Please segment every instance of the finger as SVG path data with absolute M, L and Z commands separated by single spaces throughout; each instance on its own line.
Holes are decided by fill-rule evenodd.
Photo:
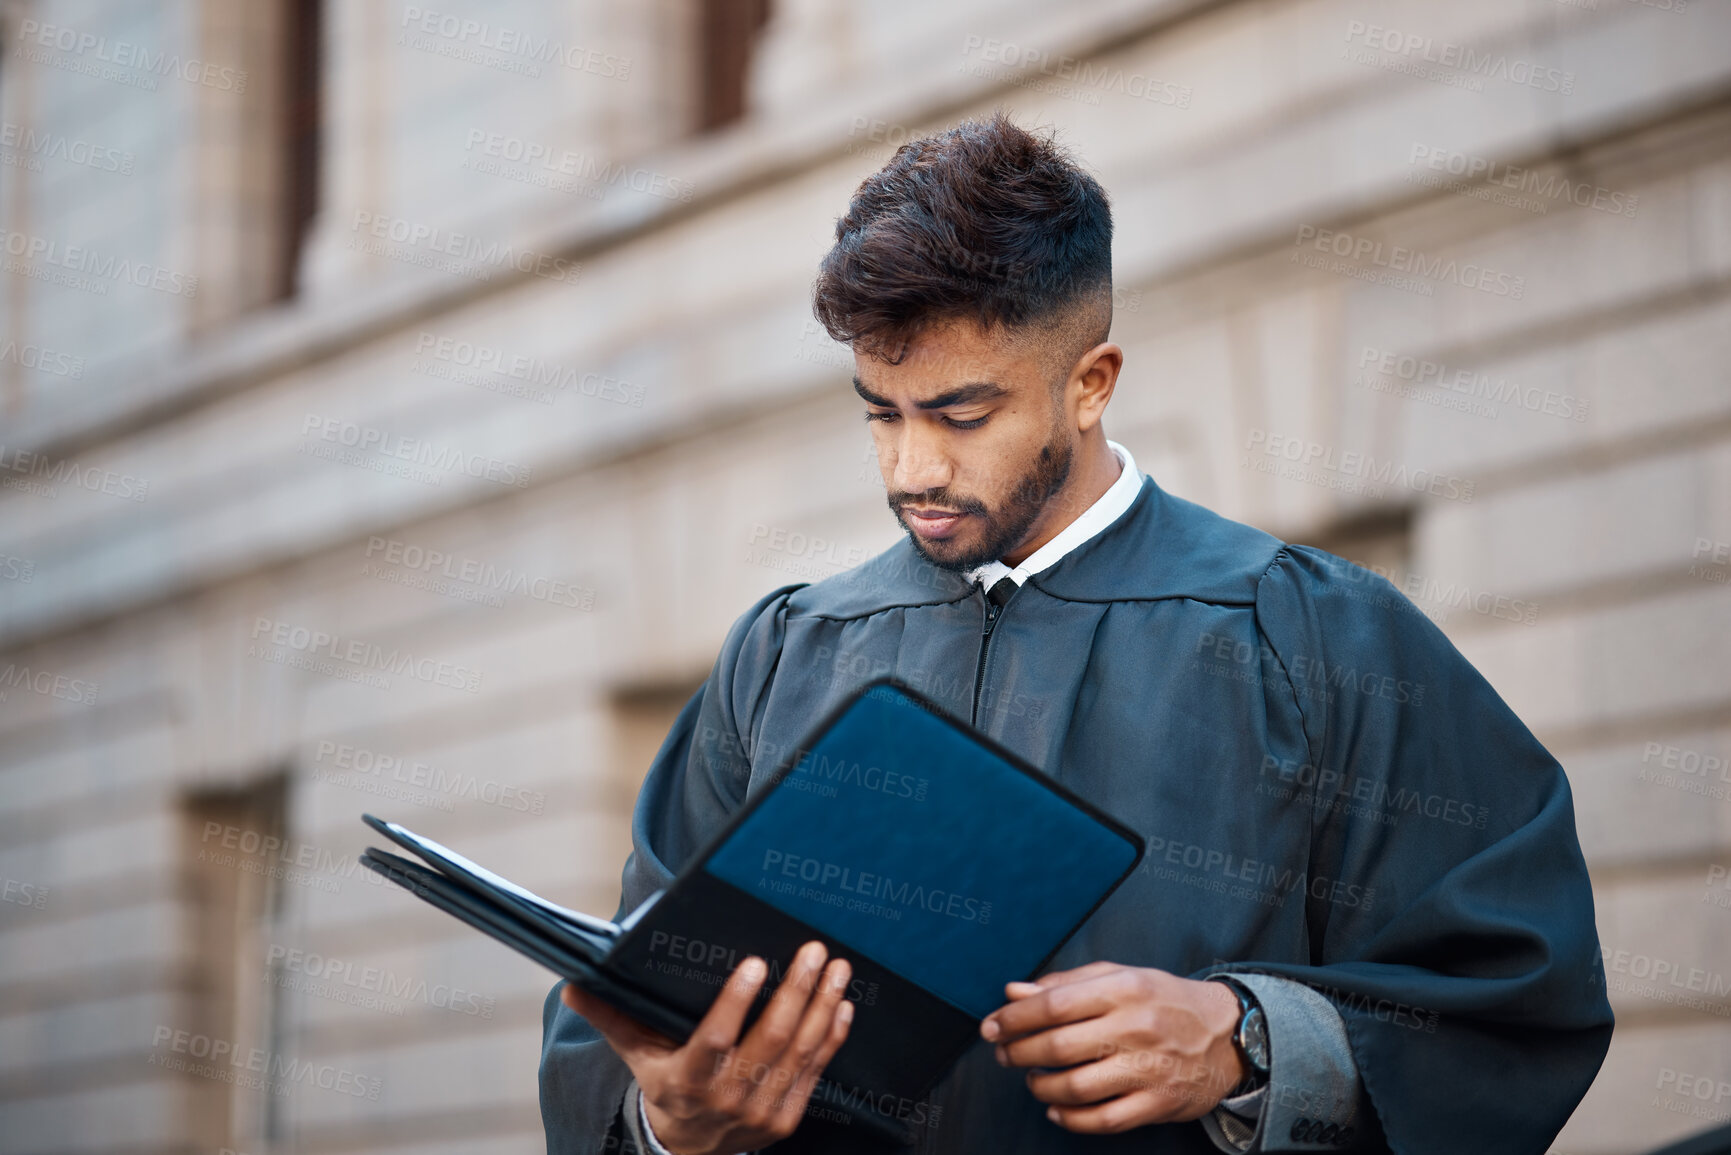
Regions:
M 1071 1022 L 1081 1021 L 1107 1013 L 1116 1005 L 1119 996 L 1109 976 L 1100 976 L 1056 986 L 1011 1003 L 995 1011 L 982 1022 L 981 1034 L 989 1042 L 1008 1042 L 1025 1035 Z
M 836 1015 L 851 976 L 851 966 L 845 959 L 834 959 L 823 970 L 816 994 L 809 1003 L 793 1040 L 779 1061 L 796 1079 L 809 1066 L 831 1033 Z
M 1117 1051 L 1109 1020 L 1103 1016 L 1032 1033 L 998 1045 L 1004 1056 L 1001 1065 L 1024 1068 L 1067 1068 L 1078 1064 L 1106 1059 Z
M 599 1031 L 616 1053 L 623 1055 L 628 1052 L 645 1049 L 664 1051 L 677 1050 L 678 1044 L 665 1036 L 644 1026 L 598 997 L 568 982 L 561 989 L 561 1000 L 564 1006 L 581 1016 Z
M 745 1018 L 768 973 L 768 966 L 761 958 L 749 957 L 736 968 L 724 985 L 722 991 L 693 1032 L 682 1051 L 684 1076 L 695 1083 L 709 1081 L 737 1042 Z
M 754 1067 L 759 1064 L 774 1065 L 794 1039 L 827 958 L 827 951 L 822 942 L 813 941 L 804 944 L 796 955 L 792 966 L 759 1018 L 738 1048 L 737 1057 Z
M 796 1126 L 805 1111 L 811 1095 L 826 1066 L 847 1038 L 855 1012 L 853 1003 L 843 999 L 835 1008 L 829 1022 L 827 1034 L 785 1099 L 777 1116 L 776 1122 L 789 1128 Z
M 1169 1111 L 1161 1096 L 1150 1092 L 1136 1092 L 1093 1105 L 1069 1107 L 1054 1105 L 1047 1110 L 1048 1118 L 1069 1131 L 1086 1134 L 1114 1134 L 1147 1124 L 1166 1120 Z
M 813 1080 L 821 1076 L 827 1065 L 847 1039 L 856 1014 L 856 1007 L 851 1001 L 844 999 L 838 1003 L 833 1016 L 829 1033 L 808 1064 L 807 1071 Z
M 1031 981 L 1017 981 L 1006 984 L 1006 995 L 1009 1002 L 1015 1002 L 1035 995 L 1046 989 L 1092 978 L 1104 976 L 1112 972 L 1123 969 L 1121 964 L 1106 962 L 1094 962 L 1075 969 L 1042 975 Z M 999 1065 L 1006 1065 L 1001 1057 Z
M 1025 1080 L 1034 1098 L 1046 1103 L 1063 1106 L 1077 1106 L 1097 1103 L 1133 1092 L 1149 1092 L 1164 1094 L 1171 1090 L 1156 1072 L 1139 1072 L 1124 1065 L 1105 1061 L 1089 1063 L 1057 1071 L 1030 1071 Z
M 1093 978 L 1122 968 L 1122 964 L 1103 961 L 1098 961 L 1064 971 L 1051 972 L 1038 976 L 1029 984 L 1044 989 Z
M 781 1054 L 771 1061 L 748 1061 L 749 1066 L 735 1057 L 733 1067 L 737 1073 L 748 1074 L 753 1085 L 752 1092 L 770 1103 L 772 1111 L 778 1111 L 787 1096 L 792 1093 L 832 1032 L 836 1015 L 851 974 L 850 965 L 844 960 L 837 959 L 831 961 L 823 970 L 815 993 L 806 1007 L 792 1039 Z

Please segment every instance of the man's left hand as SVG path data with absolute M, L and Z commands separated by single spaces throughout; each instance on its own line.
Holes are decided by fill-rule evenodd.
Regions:
M 1008 1003 L 982 1021 L 981 1036 L 995 1045 L 999 1064 L 1030 1069 L 1026 1082 L 1036 1098 L 1051 1105 L 1047 1117 L 1070 1131 L 1093 1134 L 1120 1132 L 1148 1124 L 1194 1120 L 1208 1113 L 1243 1078 L 1243 1067 L 1232 1041 L 1240 1013 L 1235 995 L 1224 983 L 1186 979 L 1161 970 L 1098 962 L 1077 969 L 1045 975 L 1034 982 L 1007 984 Z

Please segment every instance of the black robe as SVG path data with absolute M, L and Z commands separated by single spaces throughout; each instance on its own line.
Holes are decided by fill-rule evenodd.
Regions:
M 982 659 L 983 594 L 959 575 L 924 564 L 906 539 L 852 572 L 770 593 L 733 625 L 708 681 L 685 707 L 652 765 L 637 803 L 621 911 L 663 886 L 837 701 L 869 678 L 896 675 L 1146 836 L 1147 860 L 1061 951 L 1052 970 L 1103 960 L 1199 977 L 1221 964 L 1298 979 L 1327 995 L 1342 1014 L 1361 1080 L 1360 1147 L 1415 1155 L 1544 1151 L 1586 1091 L 1607 1052 L 1613 1022 L 1600 966 L 1592 897 L 1564 771 L 1437 627 L 1386 581 L 1313 547 L 1293 546 L 1170 495 L 1145 478 L 1135 503 L 1111 525 L 1027 582 L 1004 608 Z M 1000 1069 L 981 1042 L 918 1109 L 919 1151 L 1215 1153 L 1198 1122 L 1140 1128 L 1114 1137 L 1077 1136 L 1048 1122 L 1017 1070 Z M 559 1003 L 548 999 L 539 1089 L 550 1153 L 620 1151 L 616 1118 L 630 1073 L 590 1026 Z M 842 1149 L 809 1124 L 775 1151 Z

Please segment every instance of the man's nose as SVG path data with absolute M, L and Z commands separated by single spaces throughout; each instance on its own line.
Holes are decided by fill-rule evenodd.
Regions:
M 934 439 L 909 431 L 900 438 L 896 447 L 893 480 L 896 488 L 901 492 L 917 494 L 949 485 L 954 473 L 947 457 L 934 443 Z

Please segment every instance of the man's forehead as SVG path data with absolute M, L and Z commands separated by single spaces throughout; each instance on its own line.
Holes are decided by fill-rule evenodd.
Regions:
M 908 344 L 895 364 L 865 351 L 855 349 L 855 388 L 882 394 L 891 390 L 915 402 L 944 394 L 966 385 L 991 384 L 1008 391 L 1025 381 L 1041 378 L 1039 361 L 1024 343 L 985 338 L 977 332 L 962 332 L 952 327 L 925 333 Z

